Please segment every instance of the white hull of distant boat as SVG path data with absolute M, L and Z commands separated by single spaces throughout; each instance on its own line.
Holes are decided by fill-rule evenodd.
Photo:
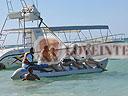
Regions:
M 72 70 L 69 70 L 68 67 L 66 71 L 60 71 L 58 72 L 54 71 L 50 72 L 46 72 L 42 71 L 44 72 L 38 70 L 34 70 L 34 74 L 38 75 L 40 77 L 52 77 L 63 76 L 75 74 L 81 74 L 94 73 L 106 71 L 104 69 L 106 68 L 108 61 L 108 59 L 106 58 L 99 60 L 95 60 L 99 62 L 98 65 L 100 65 L 100 67 L 93 67 L 95 68 L 91 67 L 93 68 L 90 67 L 86 68 L 78 69 L 74 67 L 73 68 Z M 18 79 L 22 79 L 24 76 L 28 71 L 27 70 L 23 68 L 20 68 L 16 70 L 11 77 L 11 79 L 15 80 Z
M 29 51 L 29 48 L 22 48 L 24 47 L 19 48 L 15 47 L 17 48 L 11 48 L 0 50 L 0 63 L 4 65 L 5 65 L 6 68 L 12 68 L 17 66 L 17 67 L 21 66 L 21 62 L 15 59 L 16 58 L 13 58 L 18 56 L 19 57 L 23 55 L 21 54 L 23 54 L 28 51 Z

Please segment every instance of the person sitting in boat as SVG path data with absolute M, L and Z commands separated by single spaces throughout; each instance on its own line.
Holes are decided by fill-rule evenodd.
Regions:
M 44 46 L 44 50 L 40 53 L 42 53 L 42 58 L 44 61 L 51 62 L 52 60 L 51 55 L 50 57 L 50 53 L 49 46 L 45 45 L 47 46 Z
M 53 61 L 57 61 L 58 58 L 57 57 L 55 52 L 56 52 L 55 48 L 53 46 L 50 50 L 50 56 L 52 60 Z
M 28 69 L 28 73 L 24 75 L 24 78 L 22 79 L 23 81 L 26 80 L 40 80 L 40 78 L 35 74 L 33 74 L 33 70 L 32 67 L 29 67 Z
M 76 43 L 73 47 L 73 49 L 70 54 L 75 60 L 79 60 L 81 57 L 79 56 L 81 52 L 80 53 L 81 50 L 77 44 Z
M 86 55 L 86 59 L 89 60 L 93 59 L 91 55 L 92 53 L 90 49 L 91 48 L 91 44 L 87 44 L 86 47 L 85 53 Z
M 52 51 L 50 53 L 49 46 L 46 45 L 46 46 L 44 46 L 44 50 L 41 51 L 40 55 L 39 55 L 38 65 L 40 65 L 43 66 L 45 64 L 45 66 L 48 66 L 46 68 L 51 68 L 54 69 L 55 71 L 62 71 L 58 69 L 57 64 L 52 64 L 52 60 L 53 58 L 51 57 L 51 54 L 52 54 L 52 56 L 56 56 L 56 54 L 55 53 L 53 54 L 53 52 L 52 51 L 55 51 L 52 49 Z M 57 60 L 57 57 L 54 57 L 54 60 Z M 51 53 L 52 52 L 52 53 Z
M 93 64 L 97 66 L 98 61 L 97 63 L 92 57 L 92 54 L 90 48 L 91 48 L 91 44 L 87 44 L 85 52 L 86 56 L 85 62 L 89 67 L 91 63 L 92 64 Z
M 80 57 L 81 50 L 77 44 L 76 43 L 73 47 L 73 49 L 70 54 L 75 60 L 76 62 L 79 66 L 83 66 L 85 68 L 87 67 L 84 65 L 82 60 L 80 60 L 84 58 Z
M 34 49 L 35 48 L 31 47 L 29 52 L 27 52 L 25 53 L 23 58 L 22 65 L 23 68 L 27 68 L 32 65 L 34 65 L 35 62 L 33 61 L 34 57 L 33 55 L 34 53 Z
M 71 66 L 72 65 L 77 68 L 80 69 L 82 68 L 76 63 L 76 62 L 72 56 L 70 54 L 69 48 L 67 46 L 66 51 L 66 55 L 62 62 L 63 62 L 63 66 L 69 66 L 70 69 L 72 69 Z

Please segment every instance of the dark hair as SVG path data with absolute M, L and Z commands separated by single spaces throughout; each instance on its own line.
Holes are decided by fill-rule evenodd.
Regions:
M 45 47 L 44 45 L 44 49 L 48 49 L 49 48 L 47 44 Z
M 30 51 L 33 51 L 35 49 L 32 47 L 31 46 Z
M 33 68 L 31 67 L 29 67 L 28 70 L 28 72 L 33 72 Z
M 30 49 L 30 53 L 34 54 L 34 48 L 32 46 Z

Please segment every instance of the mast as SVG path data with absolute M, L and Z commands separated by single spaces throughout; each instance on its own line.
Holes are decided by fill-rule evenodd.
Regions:
M 26 26 L 25 21 L 25 15 L 26 13 L 24 9 L 23 8 L 24 13 L 23 11 L 24 22 L 24 26 L 23 30 L 24 28 L 23 37 L 23 43 L 25 49 L 25 37 L 26 35 L 25 30 Z
M 13 8 L 11 0 L 6 0 L 7 7 L 8 9 L 8 13 L 13 12 Z
M 40 21 L 39 25 L 38 23 L 38 28 L 40 28 L 41 24 L 43 24 L 55 38 L 59 40 L 64 46 L 66 46 L 64 42 L 61 40 L 60 39 L 53 31 L 53 30 L 50 29 L 46 24 L 45 22 L 44 24 L 42 17 L 41 19 L 40 13 L 37 9 L 36 7 L 37 6 L 38 6 L 38 4 L 37 0 L 35 1 L 31 0 L 33 1 L 33 3 L 35 2 L 36 3 L 36 6 L 35 5 L 35 4 L 31 5 L 28 5 L 26 2 L 26 0 L 19 0 L 22 6 L 22 9 L 16 12 L 13 11 L 13 9 L 14 9 L 12 5 L 12 1 L 10 0 L 6 0 L 8 9 L 8 14 L 7 18 L 5 22 L 5 24 L 8 18 L 14 20 L 18 20 L 19 23 L 23 24 L 23 36 L 22 43 L 24 48 L 25 48 L 27 44 L 25 43 L 27 42 L 26 38 L 27 40 L 26 36 L 28 36 L 26 32 L 26 26 L 27 28 L 26 22 L 30 22 L 33 23 L 30 21 Z M 44 32 L 45 36 L 47 33 Z M 47 39 L 47 36 L 46 37 Z
M 29 23 L 30 25 L 33 21 L 37 21 L 41 19 L 38 17 L 40 17 L 40 13 L 35 6 L 35 4 L 28 5 L 25 0 L 19 0 L 22 6 L 22 8 L 20 11 L 16 12 L 12 11 L 9 10 L 14 8 L 12 7 L 10 7 L 9 6 L 10 3 L 11 5 L 12 6 L 11 1 L 8 2 L 8 0 L 7 1 L 7 4 L 9 12 L 8 15 L 9 19 L 18 19 L 19 23 L 23 24 L 23 37 L 22 42 L 24 49 L 26 46 L 28 41 L 25 39 L 29 39 L 25 36 L 29 36 L 26 34 L 26 22 L 31 22 Z M 34 4 L 34 1 L 33 2 Z

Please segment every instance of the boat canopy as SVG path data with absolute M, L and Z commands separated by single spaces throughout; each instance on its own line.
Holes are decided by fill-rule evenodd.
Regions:
M 106 25 L 94 25 L 90 26 L 69 26 L 55 27 L 50 27 L 51 30 L 54 31 L 69 30 L 87 30 L 100 29 L 108 29 L 110 28 Z
M 63 26 L 53 27 L 49 27 L 50 30 L 55 31 L 64 31 L 68 30 L 74 32 L 79 32 L 80 29 L 81 30 L 93 30 L 100 29 L 98 30 L 104 29 L 108 29 L 110 28 L 106 25 L 91 25 L 89 26 Z M 21 33 L 24 29 L 22 28 L 18 28 L 20 29 L 7 29 L 3 31 L 21 31 Z M 32 29 L 39 29 L 39 27 L 29 27 L 31 28 L 27 27 L 29 28 L 25 28 L 26 32 L 28 29 L 28 31 Z M 45 27 L 41 27 L 41 29 L 45 29 L 47 33 L 47 28 Z M 77 30 L 78 30 L 78 31 L 74 31 Z

